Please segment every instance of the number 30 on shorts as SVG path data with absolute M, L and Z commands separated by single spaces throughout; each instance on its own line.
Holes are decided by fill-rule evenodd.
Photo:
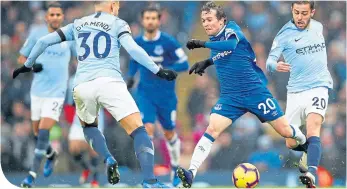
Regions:
M 276 106 L 272 99 L 268 98 L 267 98 L 265 102 L 266 103 L 262 103 L 258 104 L 258 109 L 263 110 L 263 113 L 264 115 L 270 113 L 271 110 L 275 110 L 276 108 Z

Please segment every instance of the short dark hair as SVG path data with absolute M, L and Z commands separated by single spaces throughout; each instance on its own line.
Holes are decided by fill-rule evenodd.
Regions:
M 159 8 L 152 6 L 148 6 L 150 7 L 147 7 L 141 11 L 141 17 L 143 18 L 145 12 L 157 12 L 159 20 L 161 17 L 161 12 Z
M 47 12 L 49 8 L 61 8 L 63 11 L 62 5 L 58 2 L 54 2 L 52 3 L 51 3 L 47 5 L 47 10 L 46 8 Z
M 310 0 L 303 0 L 299 1 L 296 1 L 292 2 L 292 6 L 293 8 L 294 4 L 310 4 L 310 8 L 311 10 L 315 9 L 315 2 Z
M 208 2 L 202 7 L 201 12 L 203 11 L 210 12 L 212 10 L 216 10 L 216 16 L 218 20 L 223 19 L 224 19 L 224 23 L 226 23 L 227 19 L 226 15 L 223 8 L 221 6 L 217 5 L 213 2 Z

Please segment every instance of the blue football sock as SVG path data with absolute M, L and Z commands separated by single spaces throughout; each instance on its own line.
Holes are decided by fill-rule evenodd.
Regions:
M 83 153 L 82 152 L 78 154 L 75 154 L 73 157 L 77 164 L 78 162 L 84 170 L 89 170 L 89 167 L 87 163 L 83 157 Z
M 97 180 L 98 178 L 98 173 L 97 169 L 99 161 L 99 158 L 97 157 L 91 157 L 90 163 L 91 163 L 93 174 L 93 180 Z
M 141 126 L 133 131 L 130 136 L 134 139 L 134 147 L 137 158 L 139 160 L 143 176 L 145 181 L 149 181 L 155 179 L 154 172 L 154 152 L 152 142 L 145 129 L 145 127 Z
M 309 142 L 307 153 L 308 172 L 309 171 L 311 173 L 316 177 L 316 183 L 318 183 L 317 180 L 317 168 L 319 164 L 321 157 L 322 151 L 321 146 L 321 142 L 319 137 L 315 136 L 308 138 L 308 144 Z
M 46 154 L 48 145 L 49 145 L 49 130 L 44 129 L 40 129 L 38 133 L 36 145 L 35 150 L 35 155 L 33 164 L 31 168 L 31 171 L 35 173 L 38 173 L 41 163 L 42 160 Z
M 104 136 L 103 135 L 99 130 L 97 127 L 83 127 L 83 129 L 84 135 L 86 140 L 97 153 L 105 160 L 109 157 L 113 157 L 112 156 L 107 147 L 106 141 Z

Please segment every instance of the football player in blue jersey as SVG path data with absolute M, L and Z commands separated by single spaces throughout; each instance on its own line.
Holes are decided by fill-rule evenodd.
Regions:
M 39 39 L 32 49 L 30 54 L 23 66 L 13 71 L 13 78 L 16 78 L 20 73 L 30 72 L 38 56 L 49 46 L 66 41 L 75 41 L 78 55 L 78 65 L 74 82 L 73 95 L 76 106 L 76 112 L 81 122 L 86 140 L 99 155 L 103 158 L 107 168 L 107 176 L 109 184 L 115 184 L 119 182 L 120 178 L 117 162 L 109 151 L 104 136 L 98 129 L 98 111 L 101 106 L 108 110 L 134 140 L 134 147 L 136 156 L 140 163 L 143 179 L 142 186 L 146 188 L 165 188 L 166 186 L 157 180 L 154 174 L 154 151 L 152 143 L 145 129 L 137 106 L 135 102 L 128 91 L 120 70 L 119 53 L 120 47 L 123 46 L 130 55 L 138 62 L 143 65 L 158 77 L 170 81 L 175 79 L 177 75 L 175 71 L 161 68 L 156 64 L 152 60 L 144 50 L 136 44 L 132 37 L 129 25 L 123 20 L 118 17 L 119 5 L 119 1 L 95 1 L 95 13 L 81 18 Z
M 166 139 L 166 145 L 169 151 L 171 166 L 171 178 L 173 186 L 176 186 L 181 182 L 176 173 L 179 164 L 180 150 L 180 141 L 175 130 L 177 98 L 175 91 L 175 81 L 169 81 L 163 80 L 157 77 L 151 72 L 143 66 L 142 66 L 132 59 L 129 64 L 128 79 L 128 87 L 131 88 L 134 83 L 134 78 L 133 78 L 138 70 L 140 73 L 140 79 L 137 90 L 136 99 L 144 123 L 149 136 L 153 137 L 156 119 L 158 120 L 164 129 L 164 135 Z M 160 10 L 154 7 L 148 7 L 142 11 L 142 24 L 144 28 L 144 34 L 134 39 L 138 45 L 142 47 L 150 56 L 155 63 L 164 68 L 168 68 L 180 72 L 187 71 L 189 66 L 187 61 L 187 57 L 182 48 L 174 37 L 159 30 L 160 24 Z
M 212 2 L 208 2 L 203 7 L 201 13 L 201 22 L 211 41 L 189 40 L 187 43 L 187 49 L 203 48 L 207 48 L 211 49 L 211 55 L 209 59 L 197 63 L 192 66 L 189 72 L 202 75 L 207 67 L 211 65 L 215 65 L 221 90 L 219 100 L 212 109 L 210 117 L 209 126 L 195 148 L 189 169 L 179 168 L 177 172 L 185 187 L 191 187 L 194 178 L 200 166 L 207 157 L 216 138 L 228 127 L 241 116 L 247 112 L 253 113 L 263 122 L 267 122 L 282 136 L 286 138 L 293 138 L 300 144 L 304 144 L 306 140 L 305 136 L 300 130 L 290 126 L 281 109 L 277 101 L 272 95 L 266 87 L 266 78 L 263 72 L 256 64 L 256 59 L 254 51 L 238 25 L 232 21 L 227 22 L 225 13 L 221 7 Z M 257 183 L 248 183 L 250 187 Z
M 327 66 L 327 56 L 322 24 L 312 18 L 315 12 L 314 1 L 297 1 L 292 3 L 292 11 L 293 19 L 286 23 L 278 33 L 274 40 L 269 56 L 266 63 L 267 69 L 271 72 L 277 71 L 280 72 L 290 72 L 289 81 L 287 87 L 287 97 L 286 116 L 290 124 L 294 127 L 298 128 L 306 126 L 307 134 L 307 141 L 306 145 L 298 145 L 294 139 L 286 138 L 286 145 L 296 151 L 303 151 L 303 155 L 298 166 L 303 174 L 300 178 L 301 182 L 309 188 L 315 188 L 317 181 L 317 169 L 322 153 L 320 137 L 320 130 L 325 117 L 325 113 L 327 109 L 329 96 L 328 90 L 333 88 L 333 81 Z M 282 53 L 285 61 L 278 61 Z
M 49 143 L 49 130 L 55 125 L 59 118 L 63 105 L 67 88 L 68 76 L 68 69 L 71 56 L 76 53 L 72 42 L 64 42 L 64 43 L 53 45 L 46 49 L 43 54 L 38 57 L 35 66 L 33 66 L 34 77 L 32 82 L 30 94 L 31 98 L 31 117 L 34 135 L 36 140 L 35 157 L 31 168 L 28 175 L 21 184 L 22 187 L 30 187 L 33 185 L 38 173 L 42 159 L 46 156 L 47 158 L 43 171 L 44 176 L 47 177 L 52 173 L 56 158 L 56 153 Z M 48 6 L 45 17 L 48 26 L 42 26 L 32 29 L 26 41 L 20 51 L 19 63 L 24 64 L 32 49 L 36 42 L 42 37 L 59 29 L 64 19 L 64 15 L 61 5 L 58 3 L 53 3 Z

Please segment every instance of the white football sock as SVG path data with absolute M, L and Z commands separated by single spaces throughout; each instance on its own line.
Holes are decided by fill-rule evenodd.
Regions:
M 197 172 L 197 171 L 209 154 L 214 141 L 214 140 L 211 136 L 211 139 L 206 137 L 205 134 L 203 135 L 199 141 L 196 146 L 192 157 L 191 162 L 189 169 L 190 170 L 193 172 L 194 178 Z
M 180 156 L 180 152 L 181 142 L 176 133 L 175 133 L 171 140 L 169 142 L 167 139 L 166 144 L 169 152 L 171 165 L 177 167 L 179 164 Z
M 292 138 L 297 140 L 297 142 L 301 145 L 305 144 L 306 142 L 306 137 L 298 127 L 290 125 L 291 129 L 292 127 L 293 132 L 293 136 Z

